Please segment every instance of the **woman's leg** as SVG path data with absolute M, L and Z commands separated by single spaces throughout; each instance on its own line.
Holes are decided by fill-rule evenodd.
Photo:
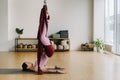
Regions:
M 50 45 L 50 41 L 47 36 L 47 33 L 46 26 L 44 26 L 43 31 L 41 35 L 41 39 L 40 37 L 42 44 L 46 46 L 46 45 Z M 43 53 L 41 57 L 41 58 L 39 66 L 41 69 L 45 66 L 48 60 L 48 56 L 47 55 Z
M 42 54 L 39 66 L 41 69 L 45 68 L 45 66 L 48 60 L 48 56 L 46 54 Z M 37 61 L 35 61 L 35 66 L 38 66 Z
M 49 38 L 47 37 L 47 33 L 46 26 L 44 26 L 43 31 L 43 33 L 41 35 L 41 41 L 43 45 L 50 45 L 51 44 Z
M 48 56 L 45 54 L 44 53 L 41 57 L 41 61 L 39 66 L 40 66 L 41 69 L 46 67 L 44 66 L 46 65 L 48 60 Z

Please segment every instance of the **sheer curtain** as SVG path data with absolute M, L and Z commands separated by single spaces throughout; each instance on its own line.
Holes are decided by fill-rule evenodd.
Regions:
M 120 54 L 120 0 L 105 0 L 105 43 L 111 45 L 112 47 L 113 54 L 114 53 Z
M 116 53 L 119 54 L 120 54 L 120 0 L 116 0 Z
M 114 0 L 105 0 L 105 30 L 104 28 L 105 32 L 105 41 L 104 39 L 105 43 L 106 44 L 112 46 L 114 45 L 114 37 L 115 29 L 114 31 L 115 27 L 115 9 L 114 11 L 115 5 L 114 7 L 115 3 Z

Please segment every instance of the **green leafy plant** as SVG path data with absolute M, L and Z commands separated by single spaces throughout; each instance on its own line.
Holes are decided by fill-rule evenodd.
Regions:
M 16 33 L 19 34 L 23 34 L 23 30 L 25 29 L 16 28 Z
M 18 38 L 20 38 L 20 34 L 21 36 L 23 34 L 23 30 L 25 29 L 16 28 L 16 33 L 18 34 Z
M 97 39 L 94 41 L 94 45 L 98 48 L 103 49 L 104 48 L 104 44 L 103 40 L 99 39 Z

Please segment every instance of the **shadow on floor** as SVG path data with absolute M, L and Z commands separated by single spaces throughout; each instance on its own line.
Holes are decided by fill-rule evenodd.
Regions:
M 27 72 L 23 71 L 20 69 L 0 69 L 0 74 L 37 74 L 34 72 Z

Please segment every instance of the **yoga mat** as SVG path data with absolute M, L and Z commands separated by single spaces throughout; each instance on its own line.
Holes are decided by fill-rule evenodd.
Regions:
M 8 68 L 4 68 L 0 69 L 0 75 L 5 74 L 38 74 L 36 72 L 30 71 L 22 71 L 22 69 L 17 69 L 19 68 L 14 69 L 16 68 L 12 68 L 6 69 Z M 45 74 L 62 74 L 64 73 L 54 72 L 45 72 Z M 52 69 L 54 68 L 49 68 Z

